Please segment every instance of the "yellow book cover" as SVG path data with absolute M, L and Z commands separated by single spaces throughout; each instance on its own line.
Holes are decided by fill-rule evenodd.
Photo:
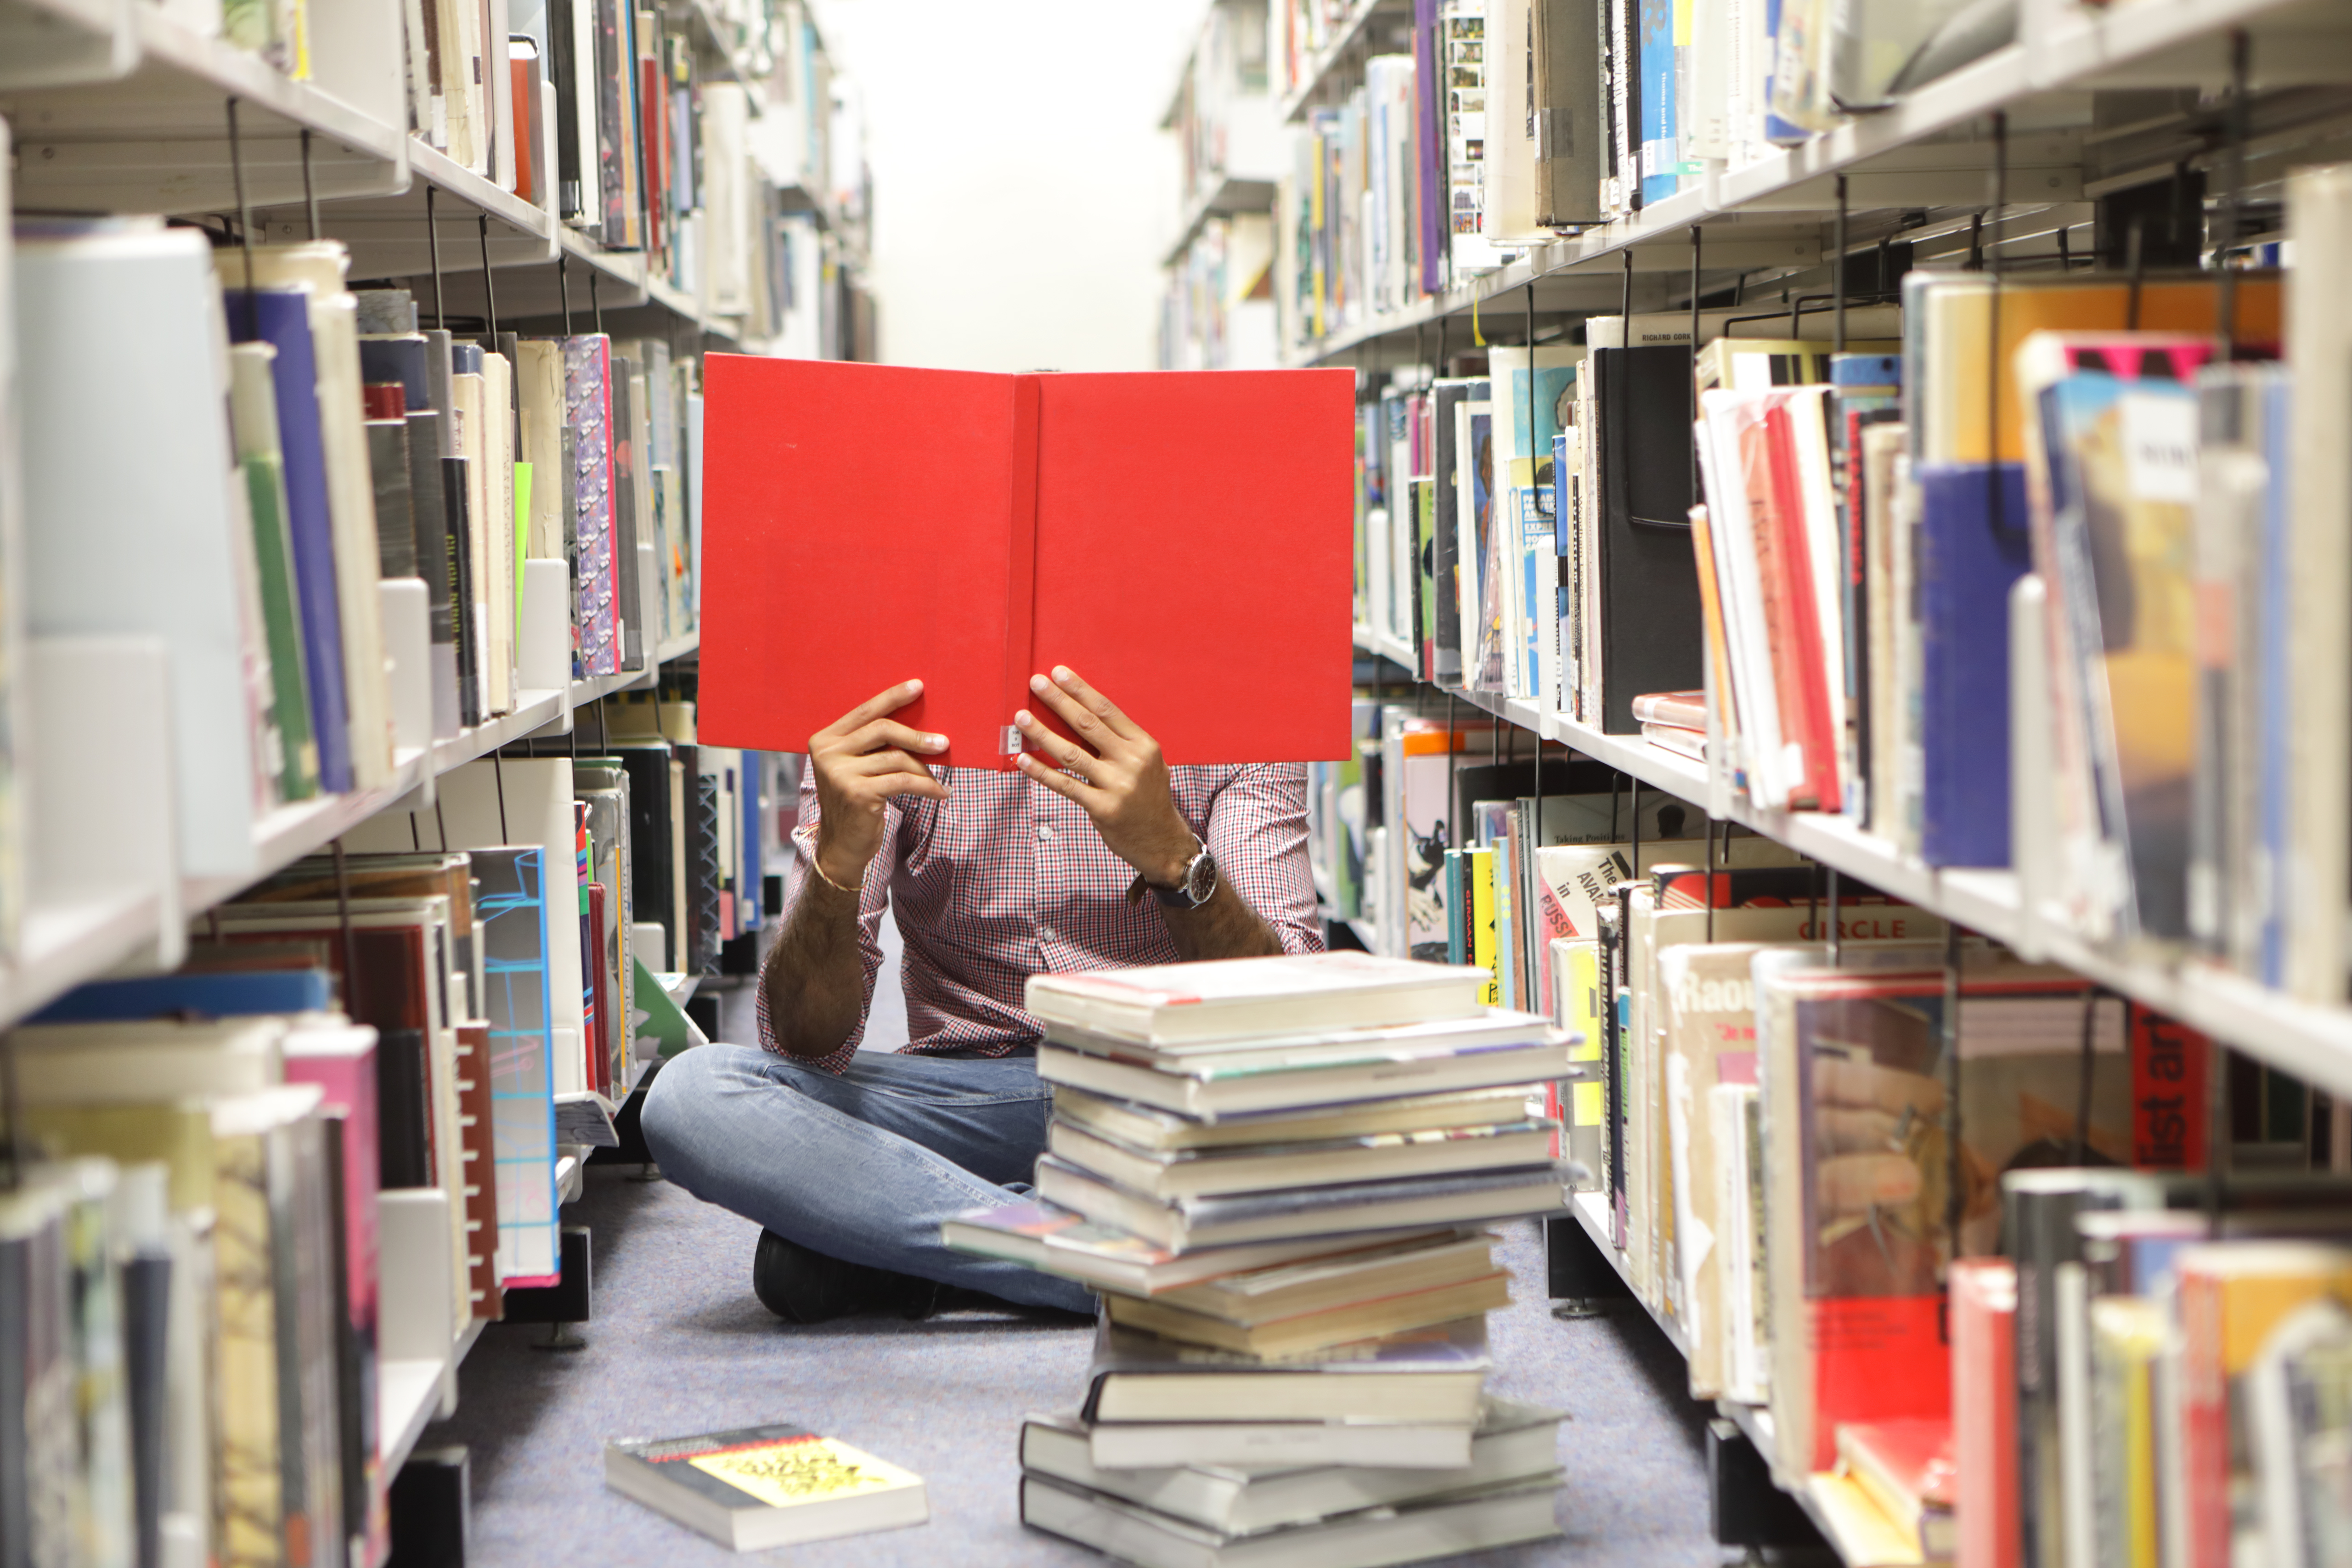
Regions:
M 1494 850 L 1487 848 L 1464 851 L 1470 862 L 1472 963 L 1486 969 L 1489 976 L 1479 992 L 1479 1001 L 1487 1005 L 1500 1005 L 1500 989 L 1496 959 L 1496 899 Z

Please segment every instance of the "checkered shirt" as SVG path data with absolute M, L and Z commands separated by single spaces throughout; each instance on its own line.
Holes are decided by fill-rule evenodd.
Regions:
M 1041 1024 L 1022 1006 L 1029 975 L 1177 962 L 1180 957 L 1153 900 L 1125 901 L 1135 872 L 1106 846 L 1082 807 L 1018 773 L 960 768 L 943 771 L 947 803 L 900 795 L 890 802 L 895 829 L 864 875 L 859 915 L 866 1002 L 857 1026 L 840 1048 L 816 1064 L 837 1073 L 848 1065 L 863 1037 L 882 954 L 877 934 L 886 909 L 895 906 L 903 944 L 902 980 L 910 1037 L 904 1051 L 1000 1055 L 1041 1037 Z M 1286 952 L 1317 952 L 1323 946 L 1307 858 L 1305 769 L 1297 764 L 1171 767 L 1171 792 L 1180 814 L 1210 848 L 1223 879 L 1267 922 Z M 812 874 L 819 810 L 813 769 L 803 767 L 785 900 L 786 918 Z M 778 1051 L 763 985 L 757 1005 L 761 1044 Z

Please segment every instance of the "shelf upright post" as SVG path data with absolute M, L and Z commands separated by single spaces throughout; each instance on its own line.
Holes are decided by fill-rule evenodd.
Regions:
M 1639 880 L 1642 875 L 1641 856 L 1642 826 L 1640 816 L 1640 795 L 1641 782 L 1638 776 L 1627 774 L 1631 801 L 1631 832 L 1632 867 L 1633 879 Z
M 320 217 L 313 174 L 312 146 L 312 131 L 306 127 L 299 132 L 305 202 L 309 240 L 315 242 L 320 238 Z
M 16 1047 L 13 1034 L 0 1037 L 0 1116 L 5 1116 L 5 1191 L 15 1192 L 21 1186 L 24 1137 L 17 1072 Z
M 244 268 L 248 330 L 257 335 L 259 331 L 257 298 L 257 285 L 251 237 L 252 216 L 244 176 L 237 98 L 230 96 L 226 106 L 234 187 L 238 212 L 239 240 Z
M 2221 269 L 2218 284 L 2217 314 L 2224 363 L 2234 360 L 2237 337 L 2237 293 L 2235 270 L 2231 253 L 2241 238 L 2245 167 L 2245 146 L 2249 132 L 2249 88 L 2251 40 L 2244 27 L 2232 28 L 2230 40 L 2231 81 L 2229 109 L 2226 119 L 2228 188 L 2222 206 L 2223 226 L 2215 255 Z
M 2000 416 L 2002 373 L 2000 352 L 2002 268 L 2000 226 L 2005 214 L 2008 152 L 2008 118 L 2005 109 L 1992 111 L 1993 153 L 1990 224 L 1994 232 L 1984 254 L 1989 284 L 1988 308 L 1990 329 L 1987 340 L 1988 452 L 1986 464 L 1988 511 L 1996 535 L 2006 531 L 2005 490 L 2000 479 Z
M 568 289 L 568 252 L 559 248 L 558 260 L 559 289 L 563 335 L 568 339 L 572 334 L 572 317 Z
M 1705 911 L 1706 941 L 1711 944 L 1715 939 L 1715 912 L 1717 889 L 1717 869 L 1716 820 L 1709 815 L 1705 825 L 1706 850 L 1706 901 Z
M 1833 968 L 1842 966 L 1842 935 L 1840 872 L 1833 865 L 1827 868 L 1827 900 L 1829 910 L 1828 942 L 1831 964 Z
M 1833 354 L 1844 354 L 1847 344 L 1846 312 L 1846 260 L 1848 239 L 1848 177 L 1841 172 L 1835 178 L 1836 205 L 1835 208 L 1832 289 L 1833 303 Z
M 338 835 L 331 843 L 335 878 L 338 921 L 344 966 L 346 1005 L 355 1001 L 359 973 L 356 958 L 355 938 L 351 917 L 347 859 L 341 836 Z
M 436 188 L 428 183 L 425 192 L 425 209 L 429 256 L 434 290 L 436 331 L 446 331 L 446 316 L 435 210 Z
M 590 275 L 591 303 L 595 333 L 602 335 L 604 330 L 602 317 L 600 290 L 600 274 L 597 269 L 592 268 Z
M 1696 505 L 1702 488 L 1700 462 L 1696 434 L 1698 414 L 1696 378 L 1701 335 L 1702 246 L 1702 226 L 1695 223 L 1690 227 L 1691 247 L 1690 300 L 1689 308 L 1692 369 L 1688 397 L 1689 423 L 1693 430 L 1690 469 L 1690 494 Z M 1711 941 L 1713 885 L 1710 879 L 1708 922 Z M 1630 329 L 1624 340 L 1631 342 Z
M 499 346 L 498 314 L 496 306 L 495 285 L 488 242 L 488 218 L 485 213 L 478 215 L 478 233 L 484 274 L 488 332 L 486 345 L 487 352 L 497 353 Z
M 1944 966 L 1944 1003 L 1941 1023 L 1941 1068 L 1947 1093 L 1943 1117 L 1947 1145 L 1947 1186 L 1945 1220 L 1948 1247 L 1957 1255 L 1963 1208 L 1960 1109 L 1961 1072 L 1959 1044 L 1959 1015 L 1961 994 L 1961 928 L 1956 921 L 1948 921 Z
M 2097 1005 L 2105 989 L 2095 983 L 2085 988 L 2080 1036 L 2077 1094 L 2074 1131 L 2074 1163 L 2078 1166 L 2088 1164 L 2088 1137 L 2094 1075 L 2094 1054 Z
M 2144 278 L 2144 216 L 2135 214 L 2127 229 L 2126 268 L 2127 274 L 2127 300 L 2126 331 L 2139 331 Z

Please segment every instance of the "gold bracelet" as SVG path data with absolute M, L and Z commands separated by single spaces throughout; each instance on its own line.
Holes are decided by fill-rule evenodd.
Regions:
M 821 881 L 836 891 L 853 897 L 860 896 L 860 888 L 845 887 L 833 880 L 823 869 L 817 852 L 813 847 L 809 853 L 810 868 Z

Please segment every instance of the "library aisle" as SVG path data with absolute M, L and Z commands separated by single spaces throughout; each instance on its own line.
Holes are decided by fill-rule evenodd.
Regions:
M 1009 1433 L 1021 1414 L 1062 1406 L 1087 1375 L 1088 1328 L 1059 1315 L 956 1311 L 916 1325 L 873 1316 L 799 1330 L 782 1325 L 751 1295 L 748 1272 L 757 1226 L 621 1166 L 596 1166 L 570 1216 L 598 1235 L 595 1320 L 581 1326 L 586 1349 L 541 1351 L 545 1330 L 510 1324 L 490 1329 L 467 1359 L 457 1417 L 427 1427 L 419 1450 L 463 1443 L 471 1457 L 473 1547 L 481 1562 L 725 1563 L 737 1558 L 604 1488 L 599 1457 L 607 1436 L 719 1430 L 786 1417 L 822 1432 L 841 1433 L 925 1477 L 933 1514 L 927 1529 L 802 1545 L 793 1562 L 930 1568 L 946 1558 L 978 1568 L 1101 1561 L 1087 1549 L 1020 1528 L 1020 1460 Z M 1519 1300 L 1492 1319 L 1497 1394 L 1566 1410 L 1559 1451 L 1570 1472 L 1558 1505 L 1564 1538 L 1479 1555 L 1499 1568 L 1696 1568 L 1726 1561 L 1709 1531 L 1700 1410 L 1681 1393 L 1679 1357 L 1638 1310 L 1556 1322 L 1542 1295 L 1542 1243 L 1534 1226 L 1516 1226 L 1501 1252 Z

